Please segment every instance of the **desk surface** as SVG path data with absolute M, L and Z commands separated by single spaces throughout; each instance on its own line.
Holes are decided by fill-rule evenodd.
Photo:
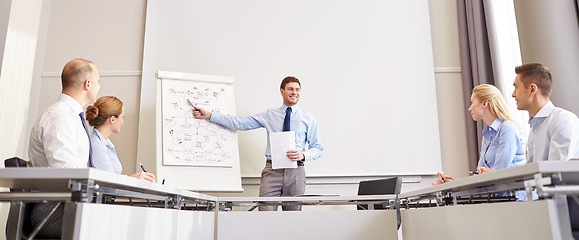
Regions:
M 156 194 L 169 194 L 180 195 L 184 197 L 213 201 L 264 201 L 264 198 L 221 198 L 150 182 L 126 176 L 91 168 L 77 169 L 31 168 L 2 168 L 0 172 L 0 187 L 26 189 L 44 192 L 65 192 L 69 191 L 70 180 L 83 181 L 91 180 L 100 186 Z M 567 183 L 579 184 L 579 161 L 555 161 L 549 162 L 530 163 L 523 166 L 505 169 L 493 172 L 467 177 L 448 183 L 401 194 L 399 198 L 416 198 L 426 196 L 431 196 L 439 192 L 458 192 L 500 184 L 504 184 L 532 179 L 535 174 L 539 173 L 544 174 L 561 173 Z M 299 199 L 303 201 L 318 200 L 371 200 L 361 196 L 306 196 L 302 197 L 269 199 L 266 201 L 295 201 Z
M 280 197 L 219 197 L 219 201 L 226 202 L 287 202 L 298 201 L 302 202 L 321 201 L 375 201 L 394 200 L 396 196 L 392 194 L 390 195 L 368 195 L 346 196 L 330 195 L 308 196 Z
M 23 189 L 32 190 L 42 192 L 66 192 L 70 191 L 69 187 L 70 181 L 87 181 L 91 180 L 100 186 L 118 189 L 136 191 L 144 193 L 157 194 L 167 194 L 178 195 L 189 198 L 216 201 L 217 197 L 212 196 L 189 191 L 155 183 L 122 175 L 91 168 L 66 169 L 48 168 L 2 168 L 0 171 L 0 187 Z
M 433 195 L 439 192 L 456 192 L 502 184 L 506 184 L 516 182 L 522 182 L 533 178 L 535 174 L 539 173 L 544 174 L 561 173 L 567 183 L 579 184 L 579 161 L 551 161 L 549 162 L 544 162 L 532 163 L 517 167 L 509 168 L 487 173 L 463 178 L 450 182 L 435 186 L 417 190 L 401 194 L 399 198 L 414 198 Z

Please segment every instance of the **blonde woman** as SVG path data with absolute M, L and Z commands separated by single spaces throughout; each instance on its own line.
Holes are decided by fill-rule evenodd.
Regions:
M 111 96 L 106 96 L 98 99 L 96 101 L 92 106 L 88 106 L 86 112 L 86 117 L 90 125 L 94 127 L 91 136 L 93 163 L 95 168 L 120 174 L 122 171 L 122 167 L 115 150 L 114 146 L 108 137 L 114 133 L 119 133 L 124 122 L 124 116 L 125 116 L 123 104 L 118 98 Z M 156 182 L 155 176 L 153 174 L 146 172 L 141 172 L 130 176 L 140 179 L 146 180 L 152 182 Z
M 471 97 L 471 105 L 468 110 L 469 110 L 474 121 L 483 120 L 487 126 L 482 130 L 483 135 L 482 139 L 480 156 L 478 162 L 477 173 L 480 174 L 496 170 L 524 165 L 526 163 L 525 152 L 525 143 L 523 139 L 520 127 L 513 119 L 500 90 L 494 86 L 487 84 L 483 84 L 474 88 Z M 439 172 L 439 178 L 435 185 L 454 180 L 451 176 L 446 176 Z

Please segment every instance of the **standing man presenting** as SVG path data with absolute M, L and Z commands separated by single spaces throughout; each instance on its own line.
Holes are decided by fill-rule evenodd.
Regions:
M 269 109 L 264 112 L 251 116 L 247 116 L 243 117 L 224 115 L 217 113 L 213 113 L 205 109 L 195 107 L 193 114 L 195 118 L 208 120 L 212 122 L 234 130 L 248 130 L 260 128 L 266 128 L 268 135 L 268 139 L 265 152 L 266 164 L 261 174 L 260 192 L 259 197 L 295 196 L 304 194 L 306 177 L 305 176 L 304 161 L 310 161 L 319 158 L 323 149 L 315 118 L 309 113 L 300 108 L 297 104 L 300 97 L 301 85 L 299 80 L 291 75 L 282 80 L 280 87 L 280 91 L 283 101 L 283 105 L 274 109 Z M 298 168 L 278 169 L 272 169 L 269 134 L 275 132 L 281 132 L 284 131 L 295 131 L 296 150 L 291 150 L 287 152 L 287 157 L 293 161 L 297 161 Z M 282 206 L 283 211 L 297 211 L 301 210 L 301 206 Z M 260 206 L 259 211 L 276 211 L 278 206 Z M 306 151 L 306 144 L 309 146 Z
M 517 75 L 514 82 L 515 89 L 512 95 L 515 98 L 518 110 L 528 110 L 530 117 L 529 122 L 531 129 L 528 141 L 527 163 L 543 161 L 564 161 L 573 160 L 579 158 L 579 118 L 573 113 L 555 106 L 550 100 L 550 95 L 552 87 L 552 77 L 549 69 L 538 63 L 530 63 L 516 67 L 515 71 Z M 579 203 L 569 195 L 567 199 L 571 225 L 574 238 L 579 239 Z

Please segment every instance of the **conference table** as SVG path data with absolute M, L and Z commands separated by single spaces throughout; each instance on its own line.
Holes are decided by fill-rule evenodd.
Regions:
M 0 200 L 11 204 L 7 227 L 8 239 L 21 239 L 26 206 L 31 203 L 45 201 L 59 201 L 64 203 L 63 239 L 297 239 L 400 239 L 469 239 L 571 239 L 571 233 L 566 199 L 567 195 L 579 196 L 579 162 L 541 162 L 465 178 L 444 184 L 395 195 L 339 196 L 328 195 L 285 197 L 219 197 L 171 187 L 94 169 L 0 168 L 0 186 L 15 190 L 0 193 Z M 535 201 L 519 202 L 508 199 L 490 197 L 495 193 L 515 190 L 535 191 L 541 198 Z M 326 210 L 315 206 L 381 204 L 387 209 L 381 210 Z M 296 205 L 308 206 L 308 210 L 267 212 L 251 211 L 259 205 Z M 397 229 L 398 213 L 402 221 L 401 228 Z
M 550 161 L 531 163 L 521 166 L 468 177 L 436 186 L 403 193 L 399 196 L 405 208 L 402 212 L 402 226 L 404 239 L 572 239 L 566 195 L 578 197 L 579 193 L 579 161 Z M 525 191 L 529 200 L 534 190 L 541 198 L 533 201 L 504 201 L 504 197 L 497 200 L 490 196 L 494 193 L 499 193 L 512 191 L 521 189 Z
M 8 168 L 0 169 L 0 187 L 11 188 L 13 192 L 0 192 L 0 201 L 10 202 L 10 214 L 7 225 L 7 239 L 20 239 L 24 236 L 23 229 L 23 221 L 26 217 L 25 208 L 31 203 L 46 201 L 59 201 L 64 203 L 64 209 L 62 239 L 270 239 L 271 235 L 265 235 L 260 229 L 264 228 L 274 232 L 290 231 L 277 239 L 292 239 L 296 236 L 307 239 L 315 236 L 319 239 L 351 239 L 361 235 L 368 239 L 380 239 L 385 236 L 396 238 L 396 211 L 316 211 L 282 212 L 234 211 L 233 208 L 246 204 L 263 205 L 274 205 L 296 204 L 314 206 L 323 205 L 394 204 L 394 195 L 346 196 L 311 196 L 268 198 L 222 198 L 167 186 L 95 169 Z M 339 228 L 345 218 L 356 222 L 348 224 L 353 228 Z M 304 224 L 296 225 L 296 221 Z M 300 226 L 297 232 L 295 226 Z
M 216 208 L 217 197 L 170 187 L 96 169 L 13 168 L 0 169 L 0 187 L 23 190 L 0 193 L 0 200 L 11 202 L 9 217 L 7 224 L 7 239 L 22 239 L 22 218 L 26 218 L 25 211 L 27 204 L 44 201 L 59 201 L 64 202 L 64 209 L 62 239 L 212 239 L 214 224 L 214 215 L 212 210 Z M 203 210 L 182 211 L 186 208 Z M 174 231 L 178 229 L 188 229 L 188 231 Z

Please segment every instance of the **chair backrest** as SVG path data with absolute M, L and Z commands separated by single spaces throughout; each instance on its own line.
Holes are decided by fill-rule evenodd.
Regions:
M 32 231 L 32 225 L 30 219 L 30 215 L 32 210 L 33 204 L 20 201 L 13 201 L 11 204 L 10 209 L 7 220 L 6 229 L 6 235 L 8 239 L 14 236 L 22 236 L 22 234 L 27 235 Z M 15 168 L 25 167 L 29 166 L 27 161 L 17 157 L 13 157 L 8 159 L 5 159 L 4 164 L 6 168 L 16 167 Z M 25 190 L 19 189 L 10 189 L 11 192 L 22 192 Z
M 5 167 L 27 167 L 28 163 L 28 162 L 20 158 L 16 157 L 12 157 L 12 158 L 7 159 L 4 161 Z

